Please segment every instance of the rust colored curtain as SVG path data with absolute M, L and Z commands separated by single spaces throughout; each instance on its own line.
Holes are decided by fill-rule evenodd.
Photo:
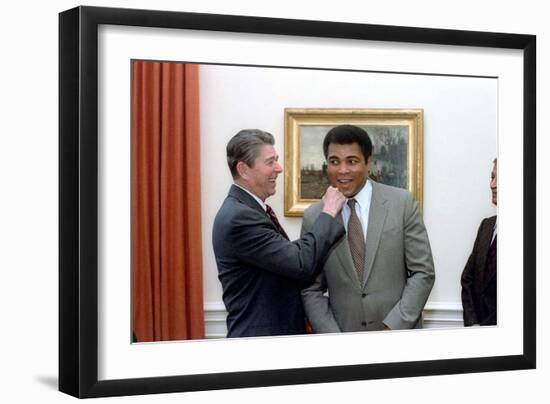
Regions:
M 140 342 L 204 338 L 200 189 L 200 168 L 198 66 L 178 63 L 165 63 L 134 61 L 132 65 L 132 214 L 133 326 L 134 338 Z

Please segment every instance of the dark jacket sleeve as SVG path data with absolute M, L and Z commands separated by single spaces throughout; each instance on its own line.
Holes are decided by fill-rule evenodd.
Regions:
M 328 214 L 322 213 L 317 219 L 310 230 L 299 239 L 291 242 L 277 232 L 269 222 L 250 215 L 234 216 L 232 226 L 232 234 L 228 235 L 235 253 L 245 263 L 289 278 L 307 281 L 312 280 L 316 270 L 320 267 L 332 245 L 342 237 L 345 232 L 344 227 Z
M 475 324 L 479 324 L 479 322 L 475 308 L 475 303 L 474 298 L 475 292 L 474 288 L 476 272 L 475 274 L 477 257 L 479 253 L 480 236 L 483 225 L 483 220 L 479 227 L 474 246 L 463 271 L 461 279 L 462 291 L 461 295 L 462 301 L 464 325 L 467 326 L 471 326 Z

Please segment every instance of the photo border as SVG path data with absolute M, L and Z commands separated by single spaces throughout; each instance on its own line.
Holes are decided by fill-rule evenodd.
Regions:
M 59 18 L 59 390 L 81 398 L 300 384 L 524 369 L 536 368 L 536 37 L 532 35 L 494 33 L 287 19 L 93 7 L 79 7 L 60 13 Z M 131 26 L 347 39 L 523 50 L 523 175 L 524 179 L 523 196 L 523 354 L 491 357 L 289 369 L 111 380 L 98 380 L 98 122 L 98 26 L 102 24 Z

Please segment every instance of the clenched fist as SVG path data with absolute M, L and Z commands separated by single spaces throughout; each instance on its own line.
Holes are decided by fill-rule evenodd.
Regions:
M 334 218 L 338 215 L 341 210 L 346 198 L 336 187 L 329 186 L 326 191 L 323 197 L 324 206 L 323 208 L 323 212 L 329 214 Z

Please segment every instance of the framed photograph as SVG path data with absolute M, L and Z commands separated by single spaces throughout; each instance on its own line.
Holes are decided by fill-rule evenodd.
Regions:
M 536 364 L 536 180 L 535 157 L 536 135 L 536 37 L 528 35 L 159 11 L 78 7 L 59 15 L 59 390 L 81 398 L 420 376 L 535 368 Z M 260 128 L 274 134 L 279 156 L 284 156 L 287 181 L 295 181 L 292 190 L 283 192 L 282 183 L 270 201 L 291 238 L 299 238 L 300 217 L 284 217 L 285 203 L 298 216 L 308 202 L 318 199 L 318 191 L 302 188 L 300 178 L 318 174 L 318 160 L 308 161 L 315 131 L 352 119 L 383 142 L 374 176 L 391 177 L 392 184 L 411 190 L 423 205 L 424 219 L 431 240 L 438 281 L 424 312 L 432 325 L 447 324 L 444 328 L 273 337 L 225 338 L 225 318 L 211 242 L 212 221 L 232 182 L 225 158 L 226 141 L 242 128 Z M 194 286 L 184 277 L 167 283 L 178 305 L 170 307 L 179 315 L 196 311 L 205 325 L 187 334 L 187 328 L 166 339 L 161 319 L 161 334 L 135 333 L 134 310 L 139 306 L 132 297 L 133 265 L 138 259 L 133 254 L 136 205 L 134 180 L 148 185 L 150 180 L 134 176 L 140 122 L 132 121 L 138 98 L 148 102 L 159 96 L 141 96 L 133 82 L 141 73 L 138 61 L 152 62 L 169 81 L 162 88 L 177 92 L 182 83 L 170 70 L 190 67 L 189 77 L 198 79 L 173 113 L 178 130 L 195 134 L 191 147 L 164 143 L 165 148 L 182 152 L 175 160 L 187 175 L 176 181 L 194 191 L 182 193 L 184 214 L 167 214 L 164 219 L 185 229 L 184 241 L 161 255 L 178 263 L 177 253 L 195 271 Z M 471 250 L 480 219 L 496 212 L 489 198 L 489 175 L 494 157 L 498 157 L 498 240 L 498 325 L 485 327 L 463 327 L 458 276 Z M 141 138 L 143 149 L 157 155 L 148 135 Z M 285 134 L 284 108 L 289 106 L 287 123 L 294 122 Z M 199 120 L 180 120 L 183 109 Z M 347 117 L 329 115 L 337 110 L 350 112 Z M 389 145 L 394 145 L 397 157 L 388 158 Z M 163 317 L 153 310 L 152 320 Z M 161 187 L 173 189 L 169 181 Z
M 326 173 L 327 165 L 322 147 L 324 137 L 329 130 L 338 125 L 350 124 L 358 126 L 366 130 L 373 144 L 373 153 L 370 164 L 370 177 L 376 181 L 388 185 L 406 189 L 413 193 L 421 209 L 422 208 L 423 162 L 423 111 L 419 109 L 298 109 L 286 108 L 285 116 L 285 216 L 302 216 L 305 209 L 315 202 L 320 200 L 329 184 Z

